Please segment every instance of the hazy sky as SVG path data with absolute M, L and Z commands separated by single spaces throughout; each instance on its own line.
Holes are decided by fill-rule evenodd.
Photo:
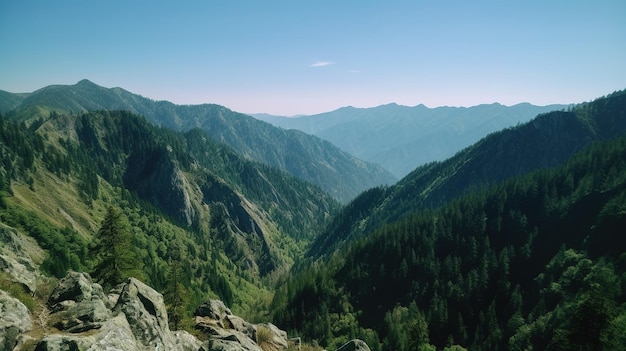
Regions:
M 121 87 L 149 98 L 182 104 L 215 103 L 246 113 L 262 112 L 284 115 L 319 113 L 345 106 L 367 107 L 394 102 L 405 105 L 464 106 L 495 102 L 509 105 L 521 102 L 540 104 L 582 102 L 626 88 L 626 0 L 564 0 L 422 1 L 314 0 L 131 1 L 0 0 L 0 91 L 29 92 L 50 84 L 73 84 L 84 78 L 106 87 Z

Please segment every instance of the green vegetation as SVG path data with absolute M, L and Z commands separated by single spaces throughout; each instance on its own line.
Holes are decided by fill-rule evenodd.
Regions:
M 184 319 L 207 298 L 219 298 L 241 315 L 253 317 L 268 314 L 259 303 L 271 299 L 270 284 L 280 272 L 286 271 L 313 236 L 338 208 L 338 203 L 316 187 L 267 166 L 245 160 L 227 147 L 213 141 L 198 129 L 183 134 L 150 125 L 146 120 L 127 112 L 98 111 L 76 115 L 53 112 L 46 117 L 17 123 L 0 116 L 0 132 L 2 155 L 0 171 L 0 220 L 22 233 L 34 237 L 46 252 L 41 268 L 48 274 L 61 277 L 69 270 L 89 271 L 96 266 L 95 277 L 111 286 L 127 275 L 140 275 L 122 268 L 115 277 L 104 276 L 115 272 L 107 268 L 113 257 L 124 257 L 125 253 L 108 250 L 115 243 L 102 234 L 109 224 L 111 206 L 126 219 L 123 225 L 136 252 L 134 268 L 140 267 L 146 283 L 164 292 L 170 287 L 172 276 L 169 262 L 179 260 L 182 264 L 176 278 L 185 288 L 186 298 L 176 301 L 173 294 L 166 294 L 166 303 Z M 100 243 L 99 256 L 88 255 L 89 242 Z M 182 322 L 175 316 L 174 323 Z
M 67 114 L 83 113 L 100 109 L 130 111 L 143 116 L 154 124 L 185 133 L 194 129 L 200 129 L 211 138 L 220 141 L 248 159 L 267 165 L 298 178 L 303 179 L 323 189 L 335 199 L 346 202 L 355 197 L 360 192 L 372 186 L 389 183 L 395 181 L 394 176 L 378 165 L 362 161 L 324 140 L 298 131 L 278 128 L 247 115 L 235 112 L 225 107 L 213 104 L 191 105 L 178 105 L 165 101 L 155 101 L 118 88 L 106 89 L 87 80 L 83 80 L 74 85 L 56 85 L 42 88 L 25 97 L 17 94 L 1 94 L 0 108 L 14 108 L 10 113 L 12 120 L 20 121 L 47 116 L 52 111 Z
M 31 313 L 34 312 L 37 307 L 37 299 L 32 295 L 30 293 L 27 288 L 20 283 L 15 282 L 11 280 L 9 276 L 4 272 L 0 270 L 0 285 L 5 292 L 17 299 L 25 305 Z
M 566 161 L 577 152 L 586 148 L 596 141 L 608 140 L 626 134 L 626 91 L 619 91 L 591 102 L 574 107 L 567 111 L 557 111 L 540 115 L 530 122 L 489 135 L 470 147 L 460 151 L 450 159 L 421 166 L 393 186 L 376 188 L 363 193 L 344 208 L 341 215 L 335 217 L 332 224 L 318 236 L 308 252 L 308 256 L 315 259 L 364 234 L 370 233 L 382 225 L 392 223 L 423 209 L 439 207 L 468 192 L 499 183 L 511 177 L 523 175 L 538 169 L 555 167 Z
M 189 285 L 188 282 L 183 283 L 184 272 L 180 259 L 177 254 L 174 260 L 170 261 L 170 265 L 167 276 L 166 284 L 164 292 L 164 299 L 168 302 L 167 306 L 169 321 L 173 328 L 173 330 L 178 330 L 180 326 L 188 316 L 185 309 L 188 304 L 189 298 L 189 293 L 185 287 Z
M 337 345 L 337 339 L 362 338 L 374 349 L 383 343 L 384 349 L 409 350 L 429 342 L 439 349 L 458 344 L 473 350 L 586 349 L 618 350 L 623 344 L 624 316 L 626 312 L 626 242 L 622 238 L 626 221 L 624 202 L 626 194 L 626 137 L 595 144 L 558 168 L 540 170 L 466 195 L 438 209 L 419 211 L 404 219 L 388 224 L 348 245 L 324 263 L 312 265 L 284 283 L 276 292 L 272 307 L 277 324 L 326 345 Z
M 130 277 L 134 277 L 143 281 L 143 269 L 142 264 L 133 245 L 132 234 L 127 218 L 120 210 L 110 206 L 108 209 L 102 224 L 95 237 L 95 242 L 92 249 L 92 256 L 96 261 L 92 276 L 105 287 L 109 288 L 124 282 Z
M 110 287 L 130 275 L 138 276 L 163 293 L 173 328 L 190 328 L 190 312 L 208 298 L 219 298 L 249 320 L 269 320 L 306 341 L 306 348 L 337 348 L 353 337 L 362 339 L 374 350 L 529 350 L 620 350 L 626 342 L 626 241 L 623 233 L 626 223 L 626 92 L 619 92 L 585 105 L 537 117 L 533 122 L 491 135 L 446 162 L 423 166 L 394 186 L 371 188 L 340 210 L 337 202 L 315 186 L 263 164 L 249 161 L 196 128 L 184 134 L 157 127 L 127 111 L 99 111 L 74 114 L 55 112 L 15 121 L 0 117 L 0 220 L 21 234 L 33 237 L 47 254 L 39 260 L 43 272 L 59 277 L 71 270 L 93 271 L 95 278 Z M 5 283 L 11 291 L 36 309 L 37 300 L 30 301 L 16 284 Z M 263 330 L 256 336 L 263 342 Z

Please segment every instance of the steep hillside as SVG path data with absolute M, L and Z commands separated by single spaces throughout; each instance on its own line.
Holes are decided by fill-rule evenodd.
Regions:
M 387 188 L 376 188 L 365 192 L 348 205 L 311 247 L 310 256 L 315 257 L 329 253 L 337 244 L 367 233 L 380 226 L 404 217 L 419 209 L 440 206 L 472 188 L 478 188 L 541 168 L 555 166 L 567 159 L 573 154 L 596 141 L 614 138 L 626 132 L 626 92 L 622 91 L 573 108 L 569 111 L 558 111 L 540 115 L 528 123 L 491 134 L 445 161 L 432 163 L 416 169 L 396 184 Z
M 184 278 L 193 292 L 194 300 L 216 295 L 229 303 L 237 301 L 237 306 L 244 309 L 267 292 L 268 286 L 260 284 L 260 279 L 288 269 L 309 242 L 338 209 L 338 203 L 316 186 L 270 167 L 247 160 L 223 145 L 212 141 L 203 131 L 196 129 L 183 134 L 149 124 L 144 118 L 122 111 L 102 111 L 76 114 L 52 113 L 48 119 L 29 121 L 28 126 L 0 118 L 1 155 L 0 184 L 0 221 L 35 239 L 47 253 L 41 267 L 48 273 L 61 277 L 68 270 L 91 269 L 89 245 L 109 206 L 118 206 L 129 220 L 148 282 L 159 289 L 163 288 L 167 268 L 173 259 L 185 262 Z
M 8 106 L 17 109 L 8 118 L 32 118 L 35 108 L 44 109 L 39 115 L 46 117 L 46 111 L 53 110 L 77 113 L 96 110 L 125 110 L 141 115 L 156 124 L 180 131 L 188 131 L 195 128 L 201 128 L 213 139 L 225 143 L 249 159 L 264 163 L 285 171 L 297 177 L 318 185 L 340 201 L 347 202 L 365 189 L 382 184 L 390 184 L 396 180 L 390 173 L 378 165 L 360 160 L 326 141 L 297 131 L 281 129 L 243 114 L 232 111 L 222 106 L 210 104 L 196 105 L 178 105 L 165 101 L 154 101 L 129 92 L 120 88 L 107 89 L 84 79 L 75 85 L 54 85 L 43 88 L 25 96 L 4 93 L 0 95 L 0 104 L 8 113 Z M 18 101 L 22 102 L 16 107 Z
M 366 236 L 354 239 L 325 261 L 304 267 L 285 282 L 275 295 L 272 309 L 278 326 L 330 345 L 343 338 L 356 337 L 364 339 L 373 350 L 396 350 L 439 349 L 456 344 L 475 350 L 621 350 L 626 342 L 626 240 L 623 229 L 626 225 L 626 136 L 595 143 L 584 149 L 556 168 L 546 168 L 467 194 L 436 209 L 416 211 L 400 220 L 388 222 Z M 596 115 L 593 129 L 600 134 L 601 121 L 612 120 L 616 129 L 624 121 L 624 104 L 611 104 L 624 97 L 621 93 L 581 108 L 578 112 L 609 109 L 616 113 L 609 120 Z M 387 210 L 399 205 L 394 198 L 386 197 Z M 376 192 L 368 194 L 376 200 Z
M 25 97 L 24 94 L 15 94 L 7 92 L 0 90 L 0 113 L 2 113 L 13 110 L 20 106 L 22 102 Z
M 564 109 L 565 105 L 534 106 L 527 103 L 520 104 L 508 107 L 495 103 L 470 107 L 447 107 L 429 108 L 423 105 L 411 107 L 392 104 L 369 108 L 345 107 L 331 112 L 315 115 L 292 118 L 258 115 L 256 117 L 284 128 L 295 129 L 320 137 L 329 141 L 359 158 L 380 164 L 400 179 L 418 166 L 435 161 L 441 161 L 452 156 L 458 151 L 476 142 L 487 134 L 525 122 L 541 113 Z

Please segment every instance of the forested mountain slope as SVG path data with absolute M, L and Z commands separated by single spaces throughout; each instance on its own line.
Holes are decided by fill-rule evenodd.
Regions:
M 509 106 L 494 103 L 468 107 L 444 107 L 431 108 L 421 105 L 412 107 L 393 104 L 383 105 L 371 108 L 344 107 L 334 111 L 315 115 L 290 118 L 264 115 L 254 115 L 260 119 L 281 127 L 300 130 L 327 140 L 361 159 L 377 163 L 389 170 L 398 178 L 402 178 L 418 166 L 435 161 L 442 161 L 490 133 L 526 122 L 542 113 L 564 109 L 565 105 L 536 106 L 526 103 Z
M 247 158 L 281 169 L 297 177 L 318 185 L 340 201 L 347 202 L 365 189 L 382 184 L 390 184 L 397 179 L 378 165 L 360 160 L 326 141 L 298 131 L 281 129 L 243 114 L 232 111 L 225 107 L 213 104 L 193 105 L 178 105 L 165 101 L 154 101 L 118 88 L 106 89 L 87 80 L 83 80 L 74 85 L 54 85 L 43 88 L 29 94 L 12 94 L 4 92 L 0 95 L 0 106 L 4 109 L 3 113 L 13 110 L 7 117 L 13 119 L 29 118 L 38 113 L 43 113 L 46 117 L 49 110 L 53 110 L 78 113 L 95 110 L 125 110 L 144 116 L 153 123 L 183 132 L 196 128 L 201 128 L 213 139 L 227 144 Z
M 367 233 L 380 226 L 402 218 L 420 209 L 437 207 L 473 188 L 478 188 L 541 168 L 556 166 L 595 141 L 606 140 L 622 135 L 626 132 L 626 91 L 620 91 L 594 101 L 576 106 L 567 111 L 555 111 L 538 116 L 528 123 L 493 133 L 445 161 L 432 163 L 418 168 L 391 187 L 379 187 L 366 191 L 344 208 L 341 213 L 311 247 L 310 256 L 315 257 L 330 253 L 338 244 Z
M 340 204 L 318 187 L 265 165 L 247 160 L 224 145 L 214 142 L 201 130 L 195 129 L 183 134 L 152 125 L 142 117 L 123 111 L 100 111 L 75 114 L 52 113 L 49 117 L 18 123 L 0 117 L 0 185 L 0 218 L 3 223 L 35 239 L 47 253 L 41 266 L 51 275 L 62 276 L 69 270 L 89 270 L 92 264 L 88 247 L 109 206 L 119 207 L 129 220 L 133 233 L 133 242 L 139 252 L 147 282 L 159 289 L 163 288 L 171 260 L 184 261 L 184 278 L 195 303 L 200 299 L 216 295 L 225 301 L 241 306 L 261 297 L 259 290 L 268 291 L 269 287 L 260 283 L 260 278 L 288 269 L 296 257 L 301 255 L 306 245 L 336 212 Z
M 331 345 L 344 338 L 355 336 L 364 339 L 373 350 L 408 350 L 442 348 L 456 344 L 475 350 L 621 350 L 626 343 L 626 240 L 626 135 L 593 143 L 556 168 L 545 168 L 467 194 L 436 209 L 416 210 L 398 220 L 381 225 L 368 235 L 353 239 L 328 259 L 302 268 L 285 282 L 275 295 L 272 310 L 279 326 Z M 600 109 L 614 112 L 613 117 L 587 120 L 598 134 L 606 132 L 602 121 L 609 121 L 617 127 L 623 120 L 623 108 L 611 103 L 623 98 L 623 93 L 599 101 L 581 111 Z M 390 209 L 397 205 L 389 197 L 386 207 Z M 614 136 L 619 132 L 611 132 L 606 137 Z

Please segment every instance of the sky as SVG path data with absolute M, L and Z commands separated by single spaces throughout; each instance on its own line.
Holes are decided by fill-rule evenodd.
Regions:
M 584 102 L 626 88 L 626 1 L 620 0 L 471 0 L 400 1 L 396 0 L 277 0 L 134 1 L 0 0 L 0 90 L 12 92 L 31 92 L 50 84 L 74 84 L 84 78 L 105 87 L 119 87 L 155 100 L 167 100 L 179 104 L 217 103 L 243 113 L 266 113 L 286 116 L 327 112 L 344 106 L 369 107 L 390 103 L 412 106 L 468 106 L 497 102 L 508 105 L 524 102 L 540 105 Z

